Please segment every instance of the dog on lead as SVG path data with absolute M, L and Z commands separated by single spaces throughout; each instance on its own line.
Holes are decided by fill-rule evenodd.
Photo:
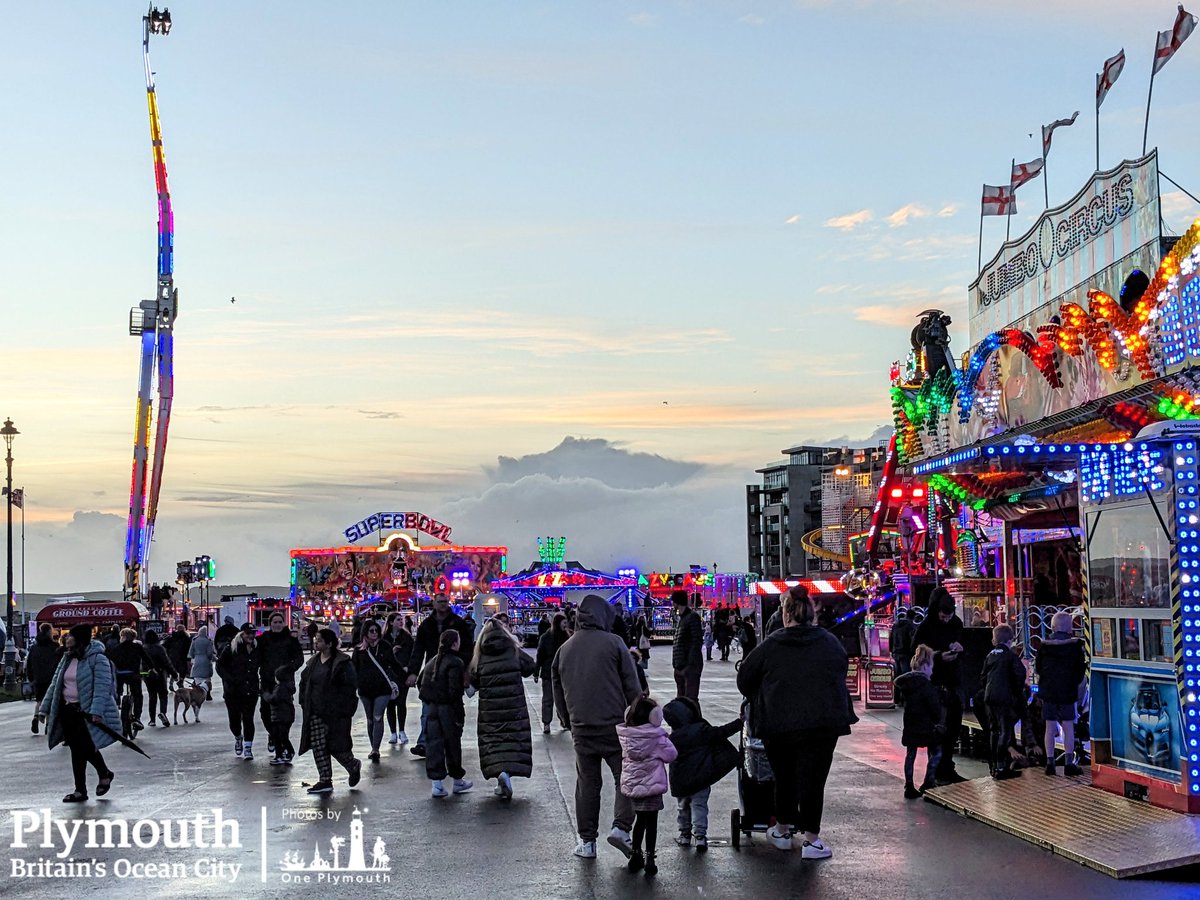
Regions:
M 184 724 L 186 724 L 189 711 L 193 712 L 196 724 L 200 722 L 199 713 L 202 705 L 208 697 L 208 693 L 204 686 L 197 684 L 194 680 L 185 679 L 181 682 L 181 686 L 174 691 L 174 723 L 179 725 L 179 708 L 183 707 Z

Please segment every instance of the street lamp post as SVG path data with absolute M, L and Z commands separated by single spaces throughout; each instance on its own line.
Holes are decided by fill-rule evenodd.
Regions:
M 3 437 L 7 448 L 6 463 L 6 483 L 4 491 L 6 500 L 7 522 L 6 608 L 6 629 L 7 639 L 4 651 L 4 659 L 5 673 L 4 684 L 6 688 L 14 688 L 16 683 L 16 647 L 13 618 L 14 614 L 13 589 L 12 470 L 13 463 L 12 444 L 19 431 L 15 428 L 11 419 L 6 419 L 0 433 Z

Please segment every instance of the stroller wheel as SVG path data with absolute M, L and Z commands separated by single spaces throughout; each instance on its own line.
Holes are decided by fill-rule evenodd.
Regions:
M 741 829 L 740 814 L 738 809 L 731 810 L 731 844 L 735 849 L 739 849 L 741 844 Z

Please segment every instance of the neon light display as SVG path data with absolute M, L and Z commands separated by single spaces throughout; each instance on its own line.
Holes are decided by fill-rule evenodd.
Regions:
M 143 55 L 158 217 L 157 238 L 157 283 L 155 300 L 142 302 L 131 314 L 130 332 L 141 339 L 138 398 L 135 413 L 135 439 L 125 551 L 124 593 L 130 597 L 142 596 L 149 581 L 148 566 L 162 480 L 173 396 L 173 326 L 177 313 L 177 293 L 173 283 L 173 249 L 174 223 L 154 77 L 149 54 L 150 34 L 169 34 L 171 26 L 170 13 L 152 8 L 143 18 Z M 150 441 L 152 392 L 157 389 L 158 413 L 152 454 Z
M 1182 744 L 1187 758 L 1188 790 L 1192 795 L 1200 794 L 1200 699 L 1197 694 L 1200 680 L 1200 527 L 1200 456 L 1195 440 L 1174 442 L 1174 507 L 1176 526 L 1175 549 L 1178 557 L 1179 575 L 1177 582 L 1173 579 L 1173 587 L 1179 592 L 1175 602 L 1179 604 L 1174 631 L 1174 658 L 1185 732 Z

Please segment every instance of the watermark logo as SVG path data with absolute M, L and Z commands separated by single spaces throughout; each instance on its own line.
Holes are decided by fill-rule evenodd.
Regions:
M 362 813 L 355 807 L 350 820 L 349 838 L 335 834 L 326 841 L 316 840 L 311 852 L 306 849 L 291 849 L 286 852 L 279 864 L 285 882 L 304 884 L 357 884 L 390 882 L 391 867 L 385 841 L 377 835 L 372 842 L 368 858 Z

